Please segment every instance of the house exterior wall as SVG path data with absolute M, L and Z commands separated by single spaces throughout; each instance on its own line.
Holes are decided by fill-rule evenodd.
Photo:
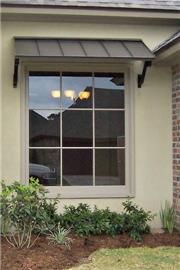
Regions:
M 172 116 L 173 126 L 173 201 L 176 213 L 176 226 L 179 230 L 180 228 L 180 144 L 179 140 L 180 136 L 180 64 L 177 64 L 172 66 L 172 108 L 173 112 Z
M 148 71 L 143 87 L 138 90 L 136 79 L 138 73 L 142 71 L 142 65 L 138 63 L 133 67 L 134 71 L 134 101 L 135 115 L 134 113 L 135 142 L 135 173 L 134 177 L 135 185 L 135 195 L 134 199 L 138 204 L 154 213 L 158 213 L 161 205 L 166 199 L 172 202 L 172 177 L 171 136 L 171 70 L 167 67 L 152 66 Z M 21 173 L 24 168 L 22 168 L 21 157 L 22 139 L 21 132 L 23 128 L 22 123 L 22 114 L 21 107 L 22 103 L 20 91 L 20 82 L 15 90 L 13 88 L 12 83 L 14 64 L 14 45 L 13 36 L 30 37 L 41 37 L 100 38 L 141 38 L 151 50 L 161 42 L 177 30 L 177 26 L 143 25 L 95 24 L 85 23 L 67 23 L 25 22 L 2 22 L 2 110 L 2 179 L 4 179 L 9 183 L 22 177 Z M 84 202 L 101 207 L 105 207 L 109 206 L 112 210 L 121 211 L 121 203 L 123 199 L 119 198 L 98 198 L 96 199 L 63 199 L 60 205 L 60 209 L 66 204 Z M 153 227 L 160 227 L 160 222 L 158 214 L 153 222 Z

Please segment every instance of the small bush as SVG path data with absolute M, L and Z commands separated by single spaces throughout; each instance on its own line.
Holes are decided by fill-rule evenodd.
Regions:
M 63 214 L 61 214 L 60 219 L 61 226 L 67 229 L 70 228 L 78 235 L 82 236 L 95 235 L 105 234 L 113 236 L 114 235 L 125 232 L 129 233 L 130 237 L 136 240 L 141 240 L 141 233 L 149 233 L 150 229 L 148 223 L 153 217 L 150 212 L 147 212 L 137 206 L 129 200 L 123 203 L 123 205 L 125 210 L 126 211 L 120 214 L 115 212 L 111 212 L 108 208 L 104 209 L 98 209 L 96 206 L 92 211 L 89 205 L 85 204 L 79 204 L 77 207 L 73 206 L 66 206 Z
M 94 233 L 92 234 L 107 234 L 112 236 L 117 234 L 123 232 L 123 225 L 122 227 L 123 221 L 123 215 L 119 214 L 115 212 L 110 211 L 109 208 L 103 209 L 98 209 L 96 206 L 92 212 L 91 222 L 92 222 L 94 229 Z
M 53 201 L 49 202 L 46 198 L 46 193 L 42 186 L 35 179 L 31 178 L 29 185 L 22 185 L 18 182 L 13 183 L 13 184 L 8 186 L 2 183 L 2 192 L 0 196 L 1 218 L 1 229 L 2 233 L 10 244 L 19 248 L 26 247 L 28 248 L 32 246 L 38 238 L 39 234 L 45 232 L 52 222 L 53 224 L 57 216 L 56 212 L 57 198 Z M 33 231 L 37 233 L 35 240 L 32 240 L 32 235 Z
M 109 231 L 109 234 L 114 234 L 110 227 L 111 227 L 111 220 L 110 216 L 112 216 L 112 213 L 108 210 L 110 209 L 100 210 L 96 207 L 95 207 L 93 211 L 90 209 L 89 205 L 85 204 L 80 204 L 76 207 L 73 206 L 65 207 L 65 211 L 63 215 L 61 216 L 60 221 L 62 225 L 63 226 L 67 228 L 71 227 L 76 234 L 82 236 L 94 235 L 103 234 L 107 234 Z M 119 215 L 117 214 L 115 213 L 115 215 Z
M 109 208 L 103 209 L 99 209 L 95 206 L 92 210 L 89 205 L 80 203 L 77 207 L 73 206 L 66 206 L 63 214 L 58 215 L 56 212 L 58 198 L 54 200 L 48 200 L 44 188 L 36 180 L 31 178 L 29 185 L 26 186 L 16 182 L 9 186 L 2 183 L 2 192 L 0 196 L 1 218 L 1 229 L 8 242 L 15 247 L 25 247 L 29 248 L 34 244 L 40 234 L 46 234 L 52 243 L 64 243 L 69 245 L 70 241 L 67 235 L 70 229 L 76 234 L 80 236 L 98 235 L 105 234 L 112 236 L 121 233 L 126 232 L 135 240 L 141 240 L 141 234 L 145 233 L 149 233 L 150 229 L 148 223 L 153 217 L 150 212 L 146 212 L 144 209 L 140 208 L 129 200 L 123 203 L 124 208 L 124 212 L 118 213 L 110 211 Z M 170 228 L 170 223 L 166 223 L 166 228 Z M 32 239 L 32 233 L 36 233 L 36 237 Z M 165 221 L 169 220 L 167 217 Z
M 124 213 L 124 227 L 125 231 L 129 233 L 129 236 L 135 240 L 140 241 L 142 240 L 141 234 L 145 234 L 150 232 L 150 227 L 148 224 L 148 222 L 152 220 L 154 216 L 152 215 L 150 211 L 146 211 L 142 208 L 139 207 L 131 201 L 129 200 L 126 201 L 122 203 L 124 207 L 125 212 Z
M 84 204 L 80 203 L 77 207 L 70 205 L 72 206 L 65 206 L 65 210 L 63 214 L 61 216 L 60 214 L 60 219 L 59 219 L 61 226 L 67 229 L 72 228 L 74 232 L 78 235 L 82 236 L 92 234 L 92 230 L 93 228 L 91 222 L 91 213 L 92 215 L 90 208 L 87 204 Z
M 164 209 L 162 206 L 160 212 L 160 217 L 163 229 L 168 232 L 171 233 L 172 233 L 174 228 L 175 222 L 175 211 L 173 207 L 173 205 L 172 207 L 168 201 L 166 201 L 165 204 Z

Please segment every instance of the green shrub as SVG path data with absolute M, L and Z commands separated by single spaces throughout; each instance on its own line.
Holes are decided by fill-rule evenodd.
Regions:
M 123 230 L 123 215 L 119 214 L 115 212 L 112 212 L 108 209 L 110 208 L 103 209 L 99 209 L 96 207 L 95 207 L 93 212 L 92 213 L 91 222 L 93 225 L 93 234 L 107 234 L 112 236 L 122 232 Z
M 86 204 L 84 204 L 80 203 L 77 207 L 70 205 L 72 206 L 65 206 L 65 210 L 63 214 L 60 215 L 60 217 L 59 221 L 62 227 L 66 228 L 67 229 L 72 228 L 74 232 L 78 235 L 82 236 L 84 235 L 88 235 L 92 234 L 92 230 L 93 228 L 91 222 L 91 215 L 92 213 L 90 207 Z
M 125 232 L 129 233 L 130 237 L 138 241 L 142 239 L 141 236 L 142 233 L 149 233 L 150 229 L 148 223 L 153 217 L 150 212 L 147 212 L 137 206 L 129 200 L 123 203 L 125 212 L 119 214 L 115 212 L 111 212 L 108 208 L 104 209 L 98 209 L 96 206 L 92 211 L 89 205 L 85 204 L 79 204 L 77 207 L 73 206 L 66 206 L 63 214 L 61 214 L 60 219 L 61 226 L 67 229 L 70 228 L 78 235 L 82 236 L 95 235 L 105 234 L 113 236 L 114 235 Z
M 77 207 L 73 206 L 67 206 L 66 205 L 64 214 L 61 215 L 60 221 L 62 226 L 66 228 L 67 228 L 71 227 L 74 232 L 78 235 L 82 236 L 87 235 L 92 235 L 105 234 L 114 235 L 120 232 L 121 230 L 121 215 L 114 212 L 111 212 L 108 208 L 106 209 L 101 210 L 96 207 L 92 211 L 89 206 L 90 205 L 84 204 L 79 204 Z
M 24 246 L 28 248 L 33 245 L 35 241 L 32 238 L 32 233 L 35 232 L 37 233 L 37 238 L 39 234 L 45 232 L 52 222 L 53 224 L 57 217 L 56 211 L 57 199 L 53 201 L 49 202 L 46 197 L 46 193 L 42 186 L 35 179 L 31 178 L 29 185 L 23 185 L 18 182 L 13 183 L 13 184 L 8 186 L 2 183 L 2 192 L 0 196 L 1 218 L 1 229 L 2 233 L 6 238 L 8 242 L 12 245 L 20 248 L 24 247 Z
M 173 205 L 172 207 L 168 201 L 166 201 L 165 204 L 164 209 L 161 205 L 160 216 L 160 217 L 163 229 L 168 232 L 171 233 L 172 233 L 174 228 L 175 222 L 175 211 L 173 207 Z
M 154 216 L 152 215 L 150 211 L 146 211 L 142 208 L 139 207 L 131 201 L 129 200 L 126 201 L 122 203 L 125 211 L 124 214 L 124 228 L 127 233 L 128 231 L 129 236 L 135 240 L 140 241 L 142 240 L 141 234 L 145 234 L 150 232 L 150 227 L 148 224 L 148 222 L 152 220 Z
M 37 238 L 41 233 L 50 235 L 51 241 L 58 242 L 63 242 L 63 237 L 67 236 L 70 228 L 75 234 L 83 236 L 107 234 L 112 236 L 120 233 L 127 232 L 134 240 L 141 240 L 141 234 L 145 233 L 149 233 L 150 229 L 148 223 L 153 217 L 150 212 L 147 212 L 140 208 L 129 200 L 123 203 L 124 209 L 125 211 L 120 214 L 109 210 L 109 208 L 103 209 L 99 209 L 95 206 L 92 210 L 89 205 L 80 203 L 77 207 L 73 206 L 66 206 L 63 214 L 58 215 L 56 211 L 58 199 L 52 200 L 48 200 L 44 188 L 35 180 L 31 177 L 29 185 L 26 186 L 16 182 L 9 186 L 2 183 L 2 192 L 0 196 L 1 218 L 1 229 L 3 234 L 11 245 L 21 248 L 26 247 L 28 248 L 33 245 Z M 32 233 L 36 233 L 37 237 L 33 240 L 32 237 Z

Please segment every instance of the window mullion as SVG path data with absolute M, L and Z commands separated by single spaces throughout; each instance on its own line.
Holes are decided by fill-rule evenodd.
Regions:
M 26 125 L 27 135 L 26 133 L 27 138 L 26 145 L 28 145 L 28 153 L 26 155 L 28 166 L 28 171 L 26 171 L 26 176 L 25 174 L 28 185 L 29 184 L 30 168 L 29 170 L 30 158 L 30 138 L 29 134 L 30 130 L 29 125 L 29 115 L 30 111 L 29 100 L 29 72 L 28 75 L 26 79 L 27 89 L 26 103 L 26 107 L 27 119 Z
M 95 82 L 94 73 L 92 73 L 92 108 L 93 118 L 92 116 L 93 122 L 93 186 L 95 186 L 95 92 L 94 94 L 95 90 Z
M 67 175 L 67 182 L 69 181 L 68 177 L 70 177 L 66 171 L 66 162 L 69 163 L 64 161 L 64 181 L 63 180 L 63 150 L 67 152 L 66 149 L 69 150 L 84 150 L 84 152 L 82 151 L 78 152 L 79 151 L 74 151 L 74 153 L 83 157 L 83 155 L 86 157 L 86 154 L 89 159 L 87 159 L 89 163 L 88 162 L 87 170 L 86 168 L 82 171 L 82 176 L 85 175 L 85 179 L 89 180 L 89 175 L 92 175 L 91 189 L 92 193 L 99 189 L 99 182 L 101 185 L 101 181 L 105 187 L 107 181 L 110 185 L 111 183 L 111 176 L 112 178 L 112 183 L 117 183 L 115 176 L 117 175 L 113 175 L 111 171 L 105 170 L 105 173 L 103 170 L 104 166 L 106 166 L 106 164 L 115 164 L 112 162 L 116 162 L 116 158 L 115 154 L 119 148 L 119 153 L 120 157 L 117 158 L 118 166 L 121 161 L 121 166 L 125 167 L 125 185 L 120 182 L 123 187 L 129 188 L 130 184 L 129 185 L 129 180 L 131 172 L 129 172 L 129 167 L 127 167 L 127 165 L 129 166 L 130 153 L 129 152 L 131 148 L 131 142 L 129 137 L 128 136 L 130 132 L 131 127 L 129 127 L 129 121 L 130 123 L 129 117 L 131 112 L 129 111 L 131 106 L 129 98 L 129 92 L 122 89 L 124 92 L 124 107 L 122 101 L 116 109 L 116 103 L 113 108 L 114 103 L 110 103 L 114 101 L 113 97 L 116 97 L 116 95 L 113 96 L 112 97 L 108 103 L 101 101 L 101 105 L 98 105 L 99 98 L 108 98 L 108 94 L 103 96 L 103 94 L 105 91 L 106 87 L 104 87 L 106 80 L 101 83 L 100 86 L 96 80 L 98 80 L 98 75 L 96 75 L 96 73 L 91 72 L 92 93 L 92 108 L 87 102 L 87 106 L 83 107 L 84 105 L 78 108 L 79 104 L 78 106 L 74 108 L 69 105 L 71 107 L 65 106 L 66 104 L 67 103 L 62 101 L 63 93 L 63 82 L 65 88 L 65 81 L 63 81 L 63 73 L 61 72 L 60 71 L 59 76 L 60 76 L 59 81 L 55 86 L 59 88 L 53 88 L 56 89 L 60 89 L 60 97 L 59 102 L 55 103 L 59 105 L 52 109 L 47 107 L 43 109 L 39 107 L 30 110 L 37 110 L 37 113 L 39 113 L 38 111 L 44 110 L 45 112 L 41 114 L 45 117 L 52 110 L 55 114 L 59 113 L 55 111 L 60 111 L 60 115 L 59 119 L 56 123 L 56 129 L 58 124 L 59 124 L 60 130 L 58 130 L 60 135 L 60 138 L 55 141 L 61 145 L 57 146 L 56 147 L 57 143 L 52 144 L 56 146 L 46 146 L 42 147 L 34 146 L 30 146 L 30 142 L 28 137 L 28 158 L 29 160 L 29 151 L 35 149 L 40 153 L 42 157 L 42 161 L 40 160 L 41 164 L 45 166 L 53 167 L 57 167 L 56 181 L 57 185 L 61 185 L 58 187 L 65 191 L 74 187 L 67 187 L 65 182 L 66 178 L 66 173 Z M 83 144 L 78 144 L 77 142 L 77 145 L 81 145 L 82 146 L 77 146 L 75 147 L 70 145 L 74 145 L 72 144 L 67 144 L 67 147 L 65 144 L 66 141 L 64 136 L 64 146 L 63 143 L 63 116 L 64 118 L 64 122 L 66 122 L 66 115 L 70 115 L 68 114 L 75 114 L 79 115 L 80 118 L 82 114 L 84 118 L 81 119 L 83 119 L 87 116 L 88 121 L 92 124 L 92 130 L 90 135 L 87 131 L 88 137 L 85 132 L 85 134 L 84 138 L 82 133 L 82 138 L 86 139 L 86 136 L 89 141 L 91 134 L 92 138 L 92 142 L 91 140 L 92 145 L 88 143 L 86 144 L 86 140 L 84 140 Z M 105 118 L 103 118 L 103 112 L 107 112 L 107 121 L 111 122 L 112 121 L 112 125 L 116 123 L 118 126 L 118 115 L 123 122 L 123 115 L 124 113 L 125 123 L 125 129 L 124 133 L 125 141 L 125 145 L 121 142 L 123 142 L 123 135 L 122 130 L 123 124 L 121 125 L 119 129 L 118 128 L 112 129 L 112 134 L 113 134 L 113 130 L 117 131 L 117 138 L 120 139 L 117 144 L 116 146 L 116 143 L 111 143 L 111 141 L 108 141 L 108 138 L 111 138 L 111 131 L 106 131 L 103 133 L 103 127 L 101 132 L 101 129 L 101 123 L 103 123 Z M 52 154 L 53 156 L 56 152 L 55 159 L 60 158 L 60 162 L 50 162 L 48 157 L 43 158 L 43 151 L 48 154 L 48 150 L 52 150 Z M 74 185 L 76 189 L 76 184 L 84 185 L 85 187 L 86 183 L 86 180 L 85 183 L 82 182 L 77 179 L 77 182 L 72 182 L 72 186 Z M 127 83 L 127 74 L 125 74 L 124 77 L 125 83 L 124 81 L 125 87 L 123 88 L 127 88 L 127 84 L 129 84 L 129 77 Z M 80 175 L 79 171 L 81 171 L 81 165 L 80 163 L 80 167 L 78 163 L 79 168 L 78 172 L 73 172 L 75 176 L 79 174 Z M 108 157 L 106 158 L 104 163 L 104 158 L 103 153 L 110 153 Z M 28 118 L 27 125 L 29 125 L 29 119 L 30 115 L 29 114 L 30 108 L 28 105 Z M 29 85 L 28 83 L 27 99 L 29 102 L 29 95 L 28 93 L 29 89 Z M 124 163 L 123 154 L 122 154 L 125 150 L 125 166 Z M 121 98 L 123 97 L 123 92 L 117 96 Z M 81 139 L 81 136 L 76 136 L 71 138 L 77 138 Z M 121 177 L 122 180 L 121 172 L 120 174 L 119 172 L 117 178 Z M 107 87 L 107 89 L 111 90 L 114 90 L 114 88 L 111 89 L 111 87 Z M 91 167 L 92 171 L 90 171 L 90 162 L 93 166 Z M 98 145 L 98 139 L 99 137 L 100 141 L 99 146 Z M 82 131 L 83 130 L 85 129 L 83 125 L 82 123 Z M 98 150 L 103 149 L 101 150 L 108 150 L 103 152 Z M 90 125 L 89 123 L 86 127 L 88 129 Z M 115 139 L 115 135 L 112 136 L 112 139 Z M 80 114 L 76 113 L 76 111 L 80 111 Z M 115 171 L 114 167 L 112 165 L 113 171 L 114 172 Z M 66 123 L 64 123 L 64 128 L 66 127 Z M 106 143 L 106 138 L 107 136 L 107 141 L 110 143 Z M 42 151 L 38 151 L 40 150 L 38 149 L 45 149 Z M 66 159 L 66 155 L 64 155 L 64 160 Z M 58 166 L 60 166 L 60 172 L 57 170 L 59 170 Z M 102 96 L 100 90 L 99 92 L 99 87 L 102 92 Z M 100 135 L 97 135 L 99 131 L 100 130 Z M 115 119 L 113 123 L 113 121 L 109 119 L 114 119 Z M 28 136 L 32 134 L 28 132 Z M 99 108 L 96 108 L 96 106 L 100 106 Z M 96 142 L 96 135 L 98 137 Z M 95 90 L 95 87 L 97 87 L 97 90 Z M 115 93 L 112 91 L 112 95 Z M 91 121 L 90 117 L 91 115 L 92 119 Z M 83 122 L 81 123 L 85 122 L 85 120 L 81 121 Z M 76 124 L 79 124 L 78 120 Z M 48 141 L 48 145 L 52 145 L 49 143 Z M 51 156 L 51 151 L 49 151 L 49 152 Z M 109 180 L 107 180 L 107 177 L 109 177 Z M 97 163 L 97 169 L 96 166 L 96 161 Z M 82 112 L 86 111 L 84 114 Z M 98 131 L 98 128 L 96 127 L 100 127 Z M 45 131 L 45 136 L 46 134 L 46 129 Z M 107 151 L 109 150 L 114 150 L 112 151 Z M 67 114 L 64 112 L 67 111 Z M 101 113 L 102 115 L 102 120 L 101 117 Z M 27 126 L 28 130 L 30 129 Z M 114 145 L 115 146 L 110 146 L 110 145 Z M 44 158 L 45 162 L 43 163 Z M 29 77 L 28 75 L 28 79 L 29 81 Z M 84 91 L 88 91 L 88 87 L 87 90 Z M 72 119 L 76 119 L 76 117 Z M 102 134 L 105 134 L 101 136 L 101 134 Z M 91 145 L 89 146 L 85 146 L 87 145 Z M 90 157 L 90 153 L 91 151 L 91 155 Z M 82 160 L 83 164 L 84 160 Z M 111 185 L 114 187 L 113 184 Z M 48 131 L 47 134 L 49 134 Z M 44 150 L 47 149 L 47 151 Z M 39 164 L 38 161 L 37 164 Z M 96 105 L 95 103 L 96 100 Z M 115 114 L 114 118 L 113 117 Z M 76 127 L 75 130 L 76 132 Z M 102 145 L 101 143 L 102 140 Z M 104 145 L 106 146 L 101 146 Z M 83 153 L 82 155 L 81 152 Z M 47 158 L 47 163 L 46 161 Z
M 62 90 L 62 72 L 60 72 L 60 186 L 62 186 L 62 181 L 63 173 L 62 169 L 63 167 L 62 160 L 63 156 L 62 158 L 63 153 L 62 146 L 62 93 L 63 95 Z

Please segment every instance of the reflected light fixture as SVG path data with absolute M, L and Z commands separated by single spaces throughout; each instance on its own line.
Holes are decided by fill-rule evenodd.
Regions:
M 79 93 L 79 97 L 81 100 L 86 99 L 88 99 L 90 96 L 90 92 L 88 91 L 84 91 Z
M 52 90 L 51 92 L 51 96 L 54 98 L 60 98 L 60 90 Z
M 76 99 L 75 98 L 75 91 L 73 90 L 65 90 L 64 93 L 65 97 L 70 98 L 72 100 Z

